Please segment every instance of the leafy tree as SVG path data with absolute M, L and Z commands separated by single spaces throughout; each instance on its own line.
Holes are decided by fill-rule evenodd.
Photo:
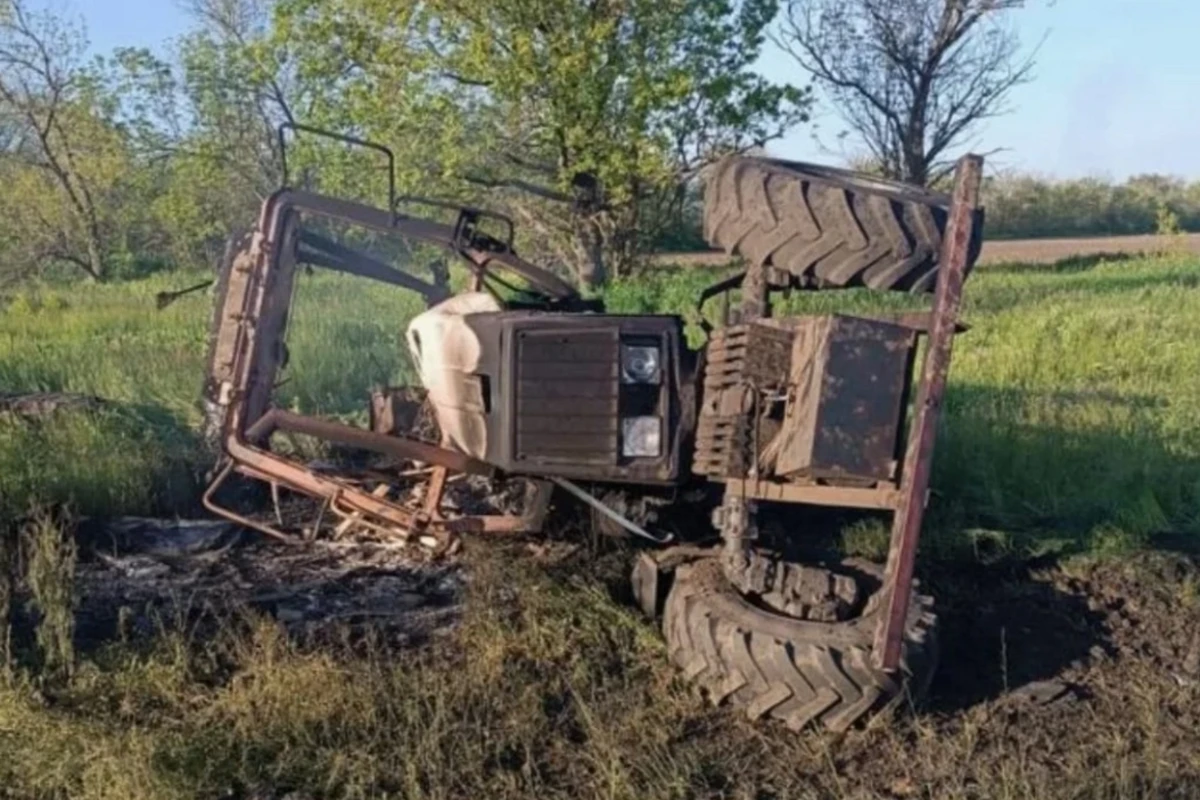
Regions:
M 301 74 L 325 90 L 313 105 L 314 115 L 340 127 L 397 145 L 402 160 L 401 187 L 461 198 L 478 195 L 511 213 L 532 232 L 535 244 L 570 265 L 583 285 L 601 284 L 611 271 L 627 271 L 645 244 L 685 201 L 684 181 L 717 155 L 768 141 L 805 116 L 809 95 L 790 87 L 773 85 L 751 70 L 777 7 L 776 0 L 529 0 L 395 2 L 391 0 L 279 0 L 276 36 L 302 58 Z
M 1007 172 L 987 177 L 983 187 L 983 200 L 988 212 L 986 235 L 993 238 L 1073 237 L 1148 234 L 1157 232 L 1160 220 L 1170 213 L 1183 231 L 1200 231 L 1200 182 L 1187 183 L 1177 178 L 1160 175 L 1137 175 L 1120 184 L 1094 177 L 1067 180 Z
M 948 172 L 947 155 L 972 137 L 980 122 L 1003 112 L 1010 91 L 1031 79 L 1032 57 L 1021 58 L 1019 38 L 1005 23 L 1009 12 L 1025 6 L 1024 0 L 789 0 L 779 42 L 825 92 L 854 135 L 888 176 L 926 186 Z
M 281 122 L 295 121 L 294 104 L 305 114 L 303 87 L 296 81 L 288 51 L 271 44 L 271 0 L 187 0 L 184 4 L 197 24 L 180 42 L 177 101 L 182 103 L 187 124 L 179 129 L 167 149 L 169 176 L 164 193 L 158 198 L 156 210 L 172 233 L 173 249 L 178 261 L 213 263 L 219 258 L 229 237 L 253 220 L 260 202 L 279 185 L 280 165 L 276 131 Z
M 50 14 L 32 12 L 23 0 L 6 0 L 0 6 L 0 125 L 5 134 L 0 153 L 0 175 L 6 184 L 0 197 L 5 265 L 12 272 L 26 274 L 54 262 L 70 264 L 95 281 L 107 278 L 114 263 L 128 260 L 129 253 L 149 249 L 153 235 L 143 200 L 155 183 L 144 170 L 143 149 L 154 127 L 149 121 L 147 99 L 161 94 L 170 72 L 143 50 L 120 50 L 111 58 L 85 62 L 86 41 L 83 31 Z
M 95 279 L 101 279 L 105 272 L 102 209 L 102 196 L 120 170 L 121 155 L 112 134 L 89 113 L 86 100 L 88 82 L 81 61 L 86 44 L 81 33 L 61 24 L 53 15 L 32 13 L 22 0 L 8 0 L 0 9 L 0 108 L 6 133 L 3 168 L 6 181 L 4 209 L 14 230 L 25 232 L 22 242 L 13 237 L 10 245 L 27 244 L 23 260 L 27 266 L 44 257 L 70 262 Z
M 346 125 L 339 88 L 325 84 L 333 78 L 318 68 L 302 73 L 294 39 L 277 31 L 273 24 L 274 0 L 184 0 L 183 4 L 197 22 L 195 27 L 182 41 L 180 49 L 180 98 L 189 124 L 176 139 L 169 155 L 171 177 L 158 203 L 158 212 L 173 232 L 174 248 L 179 261 L 214 263 L 255 217 L 262 201 L 281 184 L 282 160 L 278 131 L 282 123 L 318 123 L 338 130 Z M 343 148 L 322 147 L 306 138 L 289 146 L 290 181 L 337 194 L 363 195 L 362 154 L 346 154 Z M 331 111 L 320 115 L 314 105 L 319 98 L 327 101 Z

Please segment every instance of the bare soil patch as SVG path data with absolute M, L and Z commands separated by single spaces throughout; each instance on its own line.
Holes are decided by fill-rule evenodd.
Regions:
M 1194 797 L 1200 789 L 1200 710 L 1200 616 L 1195 599 L 1197 564 L 1192 558 L 1154 553 L 1127 560 L 1094 560 L 1030 570 L 980 567 L 942 583 L 942 591 L 952 591 L 943 606 L 943 652 L 928 709 L 903 724 L 847 739 L 834 757 L 848 797 Z

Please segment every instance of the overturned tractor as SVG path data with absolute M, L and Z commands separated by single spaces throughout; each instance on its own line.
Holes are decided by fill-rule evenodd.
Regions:
M 608 315 L 598 301 L 584 299 L 554 274 L 523 261 L 513 250 L 511 221 L 478 209 L 454 207 L 452 225 L 401 213 L 415 199 L 390 196 L 385 209 L 283 187 L 265 202 L 257 227 L 221 273 L 205 394 L 221 456 L 205 501 L 212 511 L 273 536 L 295 539 L 286 525 L 245 516 L 221 501 L 223 487 L 233 474 L 318 500 L 317 518 L 300 535 L 355 529 L 413 538 L 439 551 L 454 546 L 459 534 L 540 530 L 556 490 L 588 504 L 606 526 L 652 542 L 633 567 L 634 593 L 646 613 L 661 620 L 671 658 L 715 700 L 740 705 L 751 718 L 775 717 L 796 730 L 814 723 L 836 730 L 925 687 L 936 661 L 936 620 L 930 598 L 914 592 L 914 561 L 928 490 L 934 440 L 965 278 L 978 253 L 982 216 L 977 201 L 982 160 L 969 156 L 959 163 L 953 197 L 837 170 L 758 158 L 732 157 L 717 166 L 707 188 L 705 226 L 709 242 L 740 258 L 745 269 L 701 294 L 697 306 L 723 294 L 723 314 L 699 350 L 689 349 L 677 315 Z M 287 360 L 286 336 L 296 275 L 303 264 L 351 273 L 420 293 L 429 307 L 408 325 L 406 339 L 437 434 L 418 438 L 396 421 L 414 408 L 399 392 L 374 397 L 371 429 L 276 408 L 271 398 Z M 888 564 L 789 560 L 788 540 L 804 537 L 795 512 L 804 505 L 891 511 L 893 522 Z M 430 245 L 458 258 L 472 276 L 470 289 L 458 295 L 325 235 L 331 222 Z M 775 316 L 771 302 L 779 290 L 856 287 L 932 294 L 930 311 L 892 315 Z M 389 457 L 391 466 L 352 473 L 316 468 L 275 447 L 279 434 L 300 434 Z M 524 484 L 520 509 L 482 514 L 445 503 L 447 487 L 467 475 Z M 683 499 L 690 509 L 711 508 L 708 523 L 667 535 L 646 508 L 666 519 Z

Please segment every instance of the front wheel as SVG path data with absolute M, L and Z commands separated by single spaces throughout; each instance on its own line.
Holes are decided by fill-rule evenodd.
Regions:
M 671 659 L 717 703 L 727 702 L 742 708 L 753 721 L 767 716 L 783 721 L 792 731 L 815 725 L 841 732 L 868 715 L 904 698 L 923 695 L 936 664 L 936 620 L 930 596 L 914 595 L 907 626 L 901 671 L 893 675 L 873 667 L 870 658 L 871 642 L 877 618 L 878 592 L 869 600 L 856 618 L 838 622 L 821 622 L 799 619 L 755 604 L 737 592 L 724 577 L 718 558 L 708 558 L 679 566 L 665 604 L 663 627 Z

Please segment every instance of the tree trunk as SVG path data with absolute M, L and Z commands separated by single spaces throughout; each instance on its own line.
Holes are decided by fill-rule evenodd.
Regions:
M 928 166 L 925 162 L 925 158 L 922 148 L 917 151 L 906 151 L 905 158 L 904 173 L 902 177 L 902 181 L 919 186 L 925 186 L 928 182 Z
M 580 288 L 599 288 L 607 282 L 607 267 L 604 251 L 604 240 L 602 232 L 594 220 L 583 220 L 577 236 L 576 250 L 578 254 L 576 269 Z
M 903 158 L 903 171 L 902 180 L 924 187 L 928 180 L 928 165 L 925 154 L 925 137 L 926 123 L 924 117 L 926 113 L 927 99 L 919 96 L 911 112 L 902 142 Z
M 87 265 L 86 270 L 93 280 L 99 282 L 104 280 L 104 266 L 99 243 L 94 236 L 88 236 L 87 245 Z

